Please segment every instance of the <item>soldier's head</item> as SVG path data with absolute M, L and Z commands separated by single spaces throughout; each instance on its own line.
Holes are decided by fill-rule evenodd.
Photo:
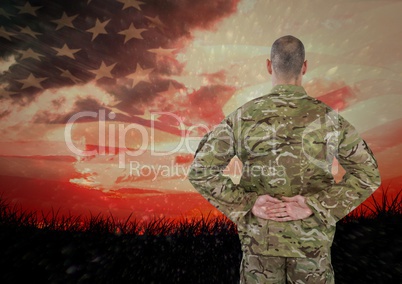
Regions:
M 271 48 L 271 52 L 270 59 L 267 60 L 267 64 L 268 72 L 274 76 L 277 83 L 301 83 L 301 78 L 305 73 L 307 69 L 307 61 L 305 61 L 305 52 L 303 43 L 296 37 L 289 35 L 278 38 L 274 43 Z

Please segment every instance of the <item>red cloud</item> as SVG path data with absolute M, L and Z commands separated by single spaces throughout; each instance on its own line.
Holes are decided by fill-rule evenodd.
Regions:
M 153 6 L 150 2 L 149 6 L 153 8 L 161 17 L 161 19 L 165 25 L 169 27 L 169 32 L 176 36 L 181 36 L 185 34 L 189 35 L 191 29 L 211 29 L 215 23 L 237 11 L 238 0 L 215 0 L 203 1 L 183 0 L 181 1 L 167 1 L 162 6 L 157 0 Z
M 386 123 L 371 129 L 363 133 L 362 132 L 362 136 L 366 141 L 369 145 L 372 151 L 376 154 L 396 146 L 402 143 L 402 119 L 396 119 L 398 120 L 388 122 Z
M 316 98 L 321 101 L 325 103 L 334 109 L 338 110 L 342 110 L 346 108 L 351 102 L 356 100 L 356 94 L 355 96 L 356 89 L 355 87 L 347 86 L 345 82 L 341 81 L 331 81 L 323 79 L 316 79 L 312 80 L 305 85 L 305 89 L 309 95 Z
M 317 97 L 317 99 L 323 102 L 328 105 L 334 109 L 338 110 L 342 110 L 348 106 L 349 99 L 354 97 L 354 94 L 352 90 L 349 86 L 345 86 L 343 87 L 338 89 L 330 92 L 324 95 Z
M 226 74 L 225 70 L 220 70 L 220 71 L 210 74 L 201 74 L 205 77 L 209 84 L 221 84 L 225 82 L 226 78 Z
M 182 154 L 184 155 L 179 155 L 175 157 L 175 164 L 185 164 L 189 163 L 193 161 L 193 155 L 191 154 Z
M 224 117 L 222 110 L 223 106 L 234 93 L 236 89 L 233 87 L 225 85 L 214 85 L 210 86 L 202 87 L 198 90 L 194 92 L 189 95 L 189 102 L 187 112 L 188 116 L 190 116 L 194 118 L 198 118 L 205 122 L 210 124 L 210 126 L 214 125 L 220 122 Z

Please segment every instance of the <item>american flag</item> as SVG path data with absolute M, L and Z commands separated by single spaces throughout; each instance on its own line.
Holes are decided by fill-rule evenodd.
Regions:
M 83 85 L 89 82 L 93 82 L 116 99 L 112 109 L 124 116 L 143 115 L 148 111 L 147 105 L 158 96 L 166 97 L 172 95 L 178 91 L 187 92 L 184 85 L 171 78 L 181 73 L 183 64 L 175 58 L 190 39 L 192 30 L 209 28 L 218 20 L 236 10 L 237 0 L 204 1 L 152 0 L 143 1 L 133 0 L 76 0 L 70 1 L 36 0 L 25 1 L 17 0 L 2 0 L 0 11 L 0 50 L 2 62 L 0 79 L 2 98 L 11 98 L 16 104 L 27 104 L 46 90 L 53 90 L 72 85 Z M 85 110 L 95 110 L 105 106 L 96 101 L 88 100 L 75 103 L 76 107 L 68 113 L 48 116 L 45 111 L 33 118 L 38 122 L 63 123 L 73 114 L 85 106 Z

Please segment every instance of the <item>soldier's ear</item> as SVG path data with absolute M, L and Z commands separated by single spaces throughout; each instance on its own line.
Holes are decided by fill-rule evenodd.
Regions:
M 305 74 L 307 71 L 307 60 L 305 60 L 302 67 L 302 75 L 306 75 Z
M 266 62 L 268 72 L 271 76 L 272 74 L 272 63 L 268 58 Z

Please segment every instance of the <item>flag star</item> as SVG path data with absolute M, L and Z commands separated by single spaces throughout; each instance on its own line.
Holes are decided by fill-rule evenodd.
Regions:
M 144 17 L 147 18 L 151 23 L 150 27 L 158 27 L 161 31 L 164 28 L 166 28 L 166 26 L 159 18 L 159 16 L 154 17 L 154 18 L 147 16 Z
M 36 14 L 36 10 L 40 9 L 43 6 L 31 6 L 31 5 L 28 0 L 24 6 L 16 6 L 16 8 L 18 8 L 20 10 L 18 14 L 25 14 L 23 13 L 34 15 L 32 16 L 37 16 Z
M 11 36 L 15 36 L 15 35 L 7 31 L 4 27 L 0 27 L 0 37 L 6 38 L 7 40 L 12 41 L 10 37 Z
M 27 26 L 23 28 L 21 26 L 20 29 L 21 27 L 20 33 L 22 33 L 30 35 L 32 37 L 37 38 L 37 35 L 42 35 L 42 33 L 39 33 L 32 30 L 31 29 L 29 26 Z
M 35 87 L 40 89 L 44 89 L 43 88 L 40 83 L 48 78 L 44 77 L 46 78 L 38 78 L 32 75 L 34 74 L 30 73 L 30 74 L 26 79 L 16 80 L 17 81 L 23 84 L 24 85 L 20 88 L 23 89 L 25 89 L 31 87 Z
M 149 75 L 153 70 L 153 68 L 143 69 L 142 70 L 141 66 L 137 63 L 136 71 L 125 77 L 132 80 L 132 88 L 133 88 L 141 81 L 151 83 L 149 76 Z
M 105 26 L 109 23 L 110 19 L 103 22 L 100 22 L 99 18 L 98 20 L 97 18 L 95 26 L 93 28 L 86 30 L 91 33 L 92 33 L 92 41 L 100 34 L 108 34 L 106 30 L 105 31 Z
M 78 15 L 70 16 L 68 16 L 64 11 L 63 14 L 61 18 L 56 20 L 53 20 L 51 21 L 57 24 L 56 31 L 64 27 L 64 26 L 73 28 L 74 30 L 75 28 L 72 22 L 73 22 L 76 17 L 78 17 Z
M 123 10 L 130 7 L 133 7 L 141 11 L 140 5 L 142 5 L 146 3 L 136 0 L 119 0 L 117 1 L 124 4 L 124 5 L 122 9 Z
M 144 114 L 140 115 L 136 115 L 136 116 L 146 120 L 158 120 L 161 115 L 153 112 L 151 112 L 147 109 L 145 109 L 144 112 Z
M 114 107 L 111 107 L 110 110 L 116 114 L 122 114 L 126 116 L 131 117 L 131 114 L 128 113 Z
M 53 47 L 52 48 L 57 51 L 57 56 L 66 56 L 70 58 L 75 59 L 74 53 L 76 53 L 82 49 L 71 49 L 66 45 L 68 44 L 63 44 L 65 45 L 61 48 L 57 48 Z
M 173 51 L 174 53 L 175 49 L 164 49 L 160 47 L 157 49 L 148 49 L 149 52 L 154 53 L 158 55 L 169 57 L 174 57 Z
M 32 58 L 37 60 L 40 61 L 40 56 L 45 57 L 47 56 L 41 54 L 34 51 L 30 48 L 26 49 L 28 50 L 17 50 L 18 53 L 22 54 L 21 58 L 18 59 L 21 60 L 29 58 Z
M 169 82 L 169 86 L 167 90 L 162 92 L 158 92 L 161 96 L 170 97 L 174 96 L 177 92 L 181 90 L 182 89 L 176 89 L 172 83 L 173 82 Z
M 133 38 L 142 39 L 144 38 L 141 35 L 142 32 L 146 31 L 146 29 L 136 29 L 132 22 L 129 28 L 118 33 L 125 36 L 125 40 L 124 43 L 125 43 Z
M 64 70 L 59 68 L 57 68 L 63 72 L 59 75 L 62 77 L 63 77 L 70 79 L 73 83 L 77 83 L 76 84 L 81 82 L 81 80 L 72 74 L 69 70 Z
M 102 61 L 101 65 L 98 69 L 92 70 L 88 70 L 92 73 L 96 75 L 95 79 L 93 80 L 98 80 L 104 77 L 113 79 L 113 75 L 111 73 L 112 70 L 117 63 L 112 64 L 108 66 Z
M 4 9 L 0 8 L 0 16 L 2 16 L 8 19 L 10 19 L 10 16 L 12 16 L 12 14 L 10 14 L 6 11 Z

